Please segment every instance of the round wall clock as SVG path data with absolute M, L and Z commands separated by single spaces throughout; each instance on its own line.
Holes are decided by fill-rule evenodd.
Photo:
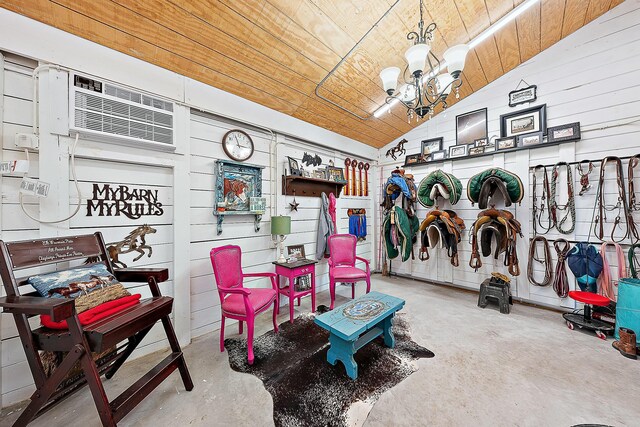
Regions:
M 244 131 L 236 129 L 228 132 L 224 135 L 222 142 L 222 146 L 225 153 L 232 159 L 238 161 L 244 161 L 250 158 L 254 151 L 254 145 L 250 136 Z

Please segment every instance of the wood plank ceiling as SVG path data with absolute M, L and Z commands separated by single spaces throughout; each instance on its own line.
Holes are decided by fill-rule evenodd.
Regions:
M 375 147 L 382 147 L 416 126 L 415 121 L 408 125 L 404 108 L 398 105 L 378 119 L 361 120 L 314 95 L 316 86 L 390 7 L 396 0 L 0 0 L 0 6 L 68 32 L 240 96 Z M 622 2 L 622 0 L 540 0 L 523 14 L 472 50 L 468 56 L 460 99 L 471 94 Z M 380 69 L 390 65 L 405 66 L 403 52 L 408 48 L 406 33 L 414 29 L 418 20 L 418 0 L 401 0 L 325 83 L 320 90 L 321 95 L 362 116 L 368 116 L 385 101 L 378 75 Z M 426 23 L 435 22 L 438 27 L 432 50 L 440 58 L 448 46 L 468 42 L 524 0 L 425 0 Z

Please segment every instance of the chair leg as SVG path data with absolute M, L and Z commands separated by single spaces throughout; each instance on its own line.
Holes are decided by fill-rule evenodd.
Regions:
M 355 283 L 351 283 L 352 299 L 355 299 Z
M 181 353 L 181 357 L 179 361 L 177 366 L 186 390 L 191 391 L 194 386 L 181 348 L 172 325 L 170 318 L 167 314 L 161 320 L 168 340 L 171 348 L 174 353 Z
M 243 333 L 243 321 L 239 321 L 239 334 L 242 335 Z
M 85 352 L 80 360 L 86 379 L 103 426 L 111 426 L 115 427 L 116 423 L 113 418 L 113 413 L 101 381 L 100 376 L 95 363 L 92 358 L 90 350 Z
M 335 297 L 335 281 L 331 276 L 330 278 L 330 296 L 331 300 L 330 305 L 330 310 L 332 310 L 334 309 Z
M 225 322 L 225 318 L 223 315 L 221 319 L 220 338 L 220 351 L 223 352 L 224 352 L 224 336 Z
M 277 308 L 278 302 L 276 301 L 278 300 L 274 301 L 273 321 L 274 330 L 277 334 L 278 330 L 277 317 L 278 312 Z
M 252 365 L 254 361 L 253 343 L 254 325 L 254 318 L 247 318 L 247 337 L 248 357 L 248 361 L 249 365 Z
M 367 276 L 366 281 L 367 286 L 366 289 L 366 293 L 369 293 L 371 290 L 371 285 L 370 276 Z

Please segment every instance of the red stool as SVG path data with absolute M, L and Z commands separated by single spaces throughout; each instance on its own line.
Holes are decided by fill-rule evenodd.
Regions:
M 571 313 L 564 313 L 563 316 L 567 323 L 568 328 L 573 330 L 577 326 L 581 329 L 583 328 L 595 332 L 598 337 L 606 341 L 606 335 L 612 335 L 614 331 L 614 326 L 602 321 L 592 318 L 592 306 L 607 306 L 611 303 L 609 299 L 601 295 L 595 293 L 582 291 L 570 291 L 568 296 L 576 301 L 584 303 L 584 308 L 582 316 L 578 310 Z

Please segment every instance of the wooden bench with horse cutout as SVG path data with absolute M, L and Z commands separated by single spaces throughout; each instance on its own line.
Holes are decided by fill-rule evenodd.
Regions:
M 0 299 L 0 305 L 4 312 L 13 314 L 17 328 L 36 387 L 29 403 L 14 425 L 23 426 L 88 383 L 103 426 L 114 426 L 175 370 L 179 370 L 186 391 L 193 390 L 193 384 L 170 319 L 173 298 L 161 295 L 158 283 L 168 280 L 168 270 L 163 268 L 131 268 L 114 270 L 101 233 L 96 234 L 14 242 L 0 241 L 0 273 L 7 296 Z M 107 271 L 120 282 L 147 282 L 152 296 L 128 308 L 86 325 L 81 325 L 73 298 L 45 298 L 34 292 L 21 293 L 29 283 L 27 279 L 14 277 L 17 271 L 87 259 L 91 260 L 88 266 L 105 266 Z M 112 401 L 108 400 L 101 379 L 102 374 L 110 380 L 159 319 L 172 349 L 170 354 Z M 53 322 L 66 321 L 68 329 L 58 330 L 41 327 L 32 329 L 28 319 L 37 315 L 48 315 Z M 41 352 L 65 352 L 66 356 L 49 376 L 45 372 Z M 91 353 L 100 354 L 111 348 L 116 349 L 96 363 Z M 79 361 L 81 374 L 68 379 Z

